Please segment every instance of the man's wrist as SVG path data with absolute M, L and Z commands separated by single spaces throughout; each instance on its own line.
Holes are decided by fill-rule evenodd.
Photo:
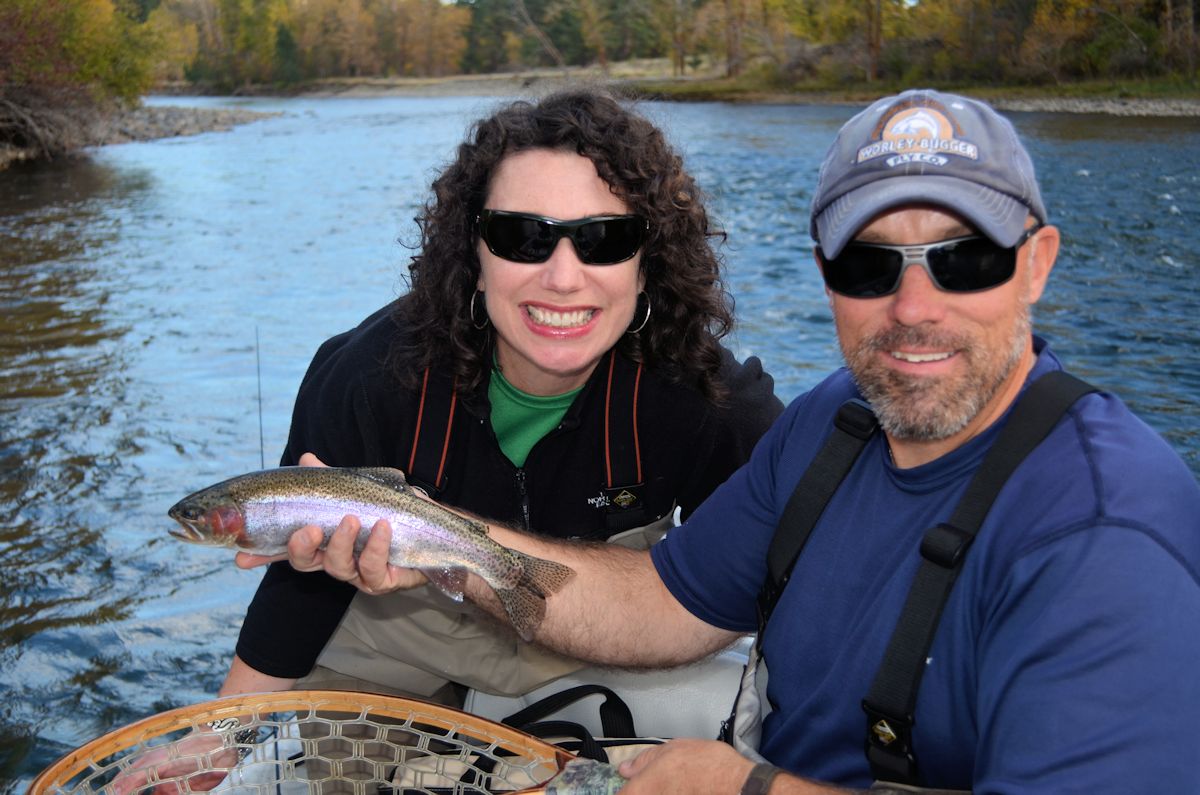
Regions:
M 769 790 L 774 779 L 782 771 L 777 767 L 765 762 L 754 765 L 740 791 L 739 795 L 766 795 Z

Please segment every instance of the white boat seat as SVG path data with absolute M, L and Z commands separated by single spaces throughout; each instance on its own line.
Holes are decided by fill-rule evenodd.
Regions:
M 687 737 L 713 739 L 717 737 L 722 722 L 729 717 L 752 640 L 746 637 L 713 656 L 694 664 L 669 670 L 642 671 L 589 667 L 558 679 L 521 696 L 495 696 L 473 689 L 468 692 L 464 706 L 465 711 L 493 720 L 499 721 L 548 696 L 578 685 L 597 684 L 605 686 L 619 695 L 629 708 L 639 737 Z M 585 697 L 561 709 L 549 718 L 582 724 L 595 738 L 603 736 L 598 707 L 605 696 L 598 694 Z

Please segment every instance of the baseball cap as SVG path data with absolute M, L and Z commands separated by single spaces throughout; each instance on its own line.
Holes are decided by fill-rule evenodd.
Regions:
M 811 232 L 827 258 L 835 258 L 849 241 L 879 213 L 900 205 L 916 203 L 937 205 L 961 215 L 997 244 L 1008 248 L 1017 242 L 1030 212 L 1043 224 L 1047 218 L 1031 159 L 1010 122 L 979 100 L 927 89 L 916 89 L 881 99 L 843 124 L 821 167 L 812 207 Z

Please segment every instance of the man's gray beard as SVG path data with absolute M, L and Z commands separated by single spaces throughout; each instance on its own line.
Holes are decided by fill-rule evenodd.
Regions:
M 971 345 L 970 338 L 932 334 L 910 327 L 898 327 L 877 333 L 863 340 L 854 351 L 846 351 L 847 364 L 858 387 L 873 409 L 883 430 L 893 438 L 915 441 L 936 441 L 948 438 L 963 430 L 989 403 L 1017 365 L 1030 342 L 1031 328 L 1030 312 L 1027 308 L 1018 319 L 1007 358 L 993 364 L 979 357 L 987 355 Z M 878 355 L 907 347 L 956 351 L 968 360 L 965 377 L 958 379 L 912 377 L 885 367 Z

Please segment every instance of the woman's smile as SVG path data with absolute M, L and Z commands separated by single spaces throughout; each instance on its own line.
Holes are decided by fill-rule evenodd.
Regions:
M 598 311 L 594 308 L 556 308 L 544 305 L 529 303 L 524 306 L 531 323 L 535 330 L 556 333 L 576 331 L 581 330 L 589 324 Z

